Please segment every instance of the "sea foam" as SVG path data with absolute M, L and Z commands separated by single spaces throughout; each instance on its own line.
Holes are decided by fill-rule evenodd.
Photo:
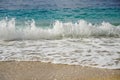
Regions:
M 120 38 L 84 38 L 80 39 L 71 39 L 53 40 L 29 40 L 5 41 L 0 41 L 0 61 L 33 61 L 50 62 L 56 64 L 63 64 L 74 65 L 78 65 L 94 67 L 100 68 L 115 69 L 120 69 Z
M 34 40 L 38 39 L 36 40 L 43 39 L 57 39 L 70 38 L 74 38 L 91 37 L 120 37 L 120 25 L 116 26 L 113 25 L 108 22 L 103 22 L 100 24 L 93 24 L 88 22 L 84 20 L 80 20 L 74 23 L 72 22 L 67 22 L 55 21 L 52 26 L 52 27 L 49 28 L 49 27 L 46 29 L 41 27 L 43 26 L 37 26 L 35 25 L 35 21 L 33 20 L 29 23 L 27 23 L 27 25 L 21 28 L 20 26 L 19 28 L 17 24 L 16 26 L 16 21 L 13 17 L 11 20 L 5 19 L 1 20 L 0 23 L 0 40 Z
M 19 61 L 36 61 L 49 62 L 57 64 L 61 64 L 78 65 L 96 67 L 100 68 L 115 69 L 120 69 L 120 25 L 116 26 L 113 25 L 107 22 L 104 22 L 100 24 L 93 24 L 88 22 L 84 20 L 80 20 L 74 23 L 72 22 L 67 22 L 55 21 L 52 26 L 52 27 L 45 28 L 38 26 L 35 25 L 35 21 L 33 20 L 29 22 L 25 22 L 26 26 L 19 27 L 21 26 L 16 25 L 16 21 L 14 18 L 10 20 L 4 19 L 0 21 L 0 61 L 8 61 L 12 60 Z M 11 41 L 8 40 L 13 40 Z

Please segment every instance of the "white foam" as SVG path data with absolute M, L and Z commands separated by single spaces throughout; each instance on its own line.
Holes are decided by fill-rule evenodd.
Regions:
M 44 29 L 40 27 L 39 28 L 35 26 L 35 22 L 34 20 L 29 24 L 24 27 L 26 28 L 16 28 L 17 25 L 15 25 L 15 19 L 8 20 L 6 19 L 0 21 L 0 61 L 7 61 L 11 60 L 22 61 L 36 61 L 49 62 L 59 64 L 79 65 L 85 66 L 89 66 L 101 68 L 116 69 L 120 69 L 120 26 L 116 26 L 112 25 L 109 23 L 104 22 L 100 25 L 94 24 L 96 25 L 94 25 L 83 20 L 81 20 L 75 23 L 70 22 L 66 23 L 61 22 L 57 21 L 53 24 L 53 28 L 45 29 Z M 13 41 L 5 41 L 7 40 L 15 40 Z M 48 39 L 52 39 L 53 40 L 48 40 Z
M 31 23 L 27 23 L 29 24 L 23 27 L 25 28 L 15 28 L 18 26 L 14 24 L 16 23 L 14 18 L 10 20 L 6 19 L 4 19 L 0 21 L 0 40 L 23 40 L 23 39 L 25 40 L 30 39 L 28 40 L 43 39 L 56 39 L 69 38 L 73 38 L 90 37 L 102 37 L 100 36 L 105 37 L 120 37 L 120 26 L 115 26 L 107 22 L 100 23 L 102 24 L 100 25 L 94 24 L 96 25 L 94 25 L 83 20 L 79 20 L 79 21 L 75 23 L 69 22 L 65 23 L 58 21 L 57 20 L 54 24 L 53 22 L 53 28 L 43 29 L 43 28 L 39 26 L 40 27 L 36 27 L 35 22 L 33 19 Z
M 30 41 L 32 40 L 18 41 L 10 41 L 8 42 L 4 41 L 0 41 L 0 60 L 3 61 L 15 60 L 18 61 L 36 61 L 49 62 L 57 64 L 62 64 L 77 65 L 88 66 L 101 68 L 116 69 L 120 69 L 120 38 L 83 38 L 81 39 L 72 39 L 54 40 L 41 40 L 35 41 L 37 40 Z

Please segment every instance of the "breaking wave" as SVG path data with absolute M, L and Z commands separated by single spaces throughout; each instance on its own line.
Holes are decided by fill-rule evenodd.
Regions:
M 67 22 L 55 21 L 53 24 L 53 26 L 54 27 L 45 29 L 41 27 L 36 27 L 35 22 L 33 19 L 30 24 L 29 22 L 28 25 L 23 28 L 15 28 L 17 27 L 16 22 L 17 21 L 13 18 L 9 20 L 8 19 L 4 19 L 0 21 L 0 40 L 27 40 L 31 39 L 29 40 L 44 39 L 55 39 L 70 38 L 74 38 L 91 37 L 120 37 L 120 25 L 116 26 L 113 25 L 108 22 L 103 22 L 100 24 L 93 24 L 88 22 L 84 20 L 80 20 L 74 23 L 72 22 Z

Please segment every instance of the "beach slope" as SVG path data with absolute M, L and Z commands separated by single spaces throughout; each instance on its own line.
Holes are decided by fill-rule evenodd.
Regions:
M 59 64 L 43 63 L 38 61 L 32 62 L 34 61 L 28 61 L 24 62 L 23 60 L 23 62 L 19 61 L 8 61 L 4 62 L 4 61 L 2 62 L 1 60 L 0 65 L 0 80 L 120 80 L 120 70 L 115 70 L 103 69 L 87 67 L 77 66 L 63 65 Z

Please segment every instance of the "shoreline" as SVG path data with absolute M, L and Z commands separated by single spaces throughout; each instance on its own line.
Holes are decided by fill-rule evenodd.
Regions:
M 114 70 L 110 69 L 95 68 L 91 67 L 86 67 L 75 65 L 58 64 L 46 63 L 45 63 L 38 61 L 0 61 L 0 80 L 119 80 L 120 78 L 120 69 L 115 69 L 117 70 L 113 69 Z

